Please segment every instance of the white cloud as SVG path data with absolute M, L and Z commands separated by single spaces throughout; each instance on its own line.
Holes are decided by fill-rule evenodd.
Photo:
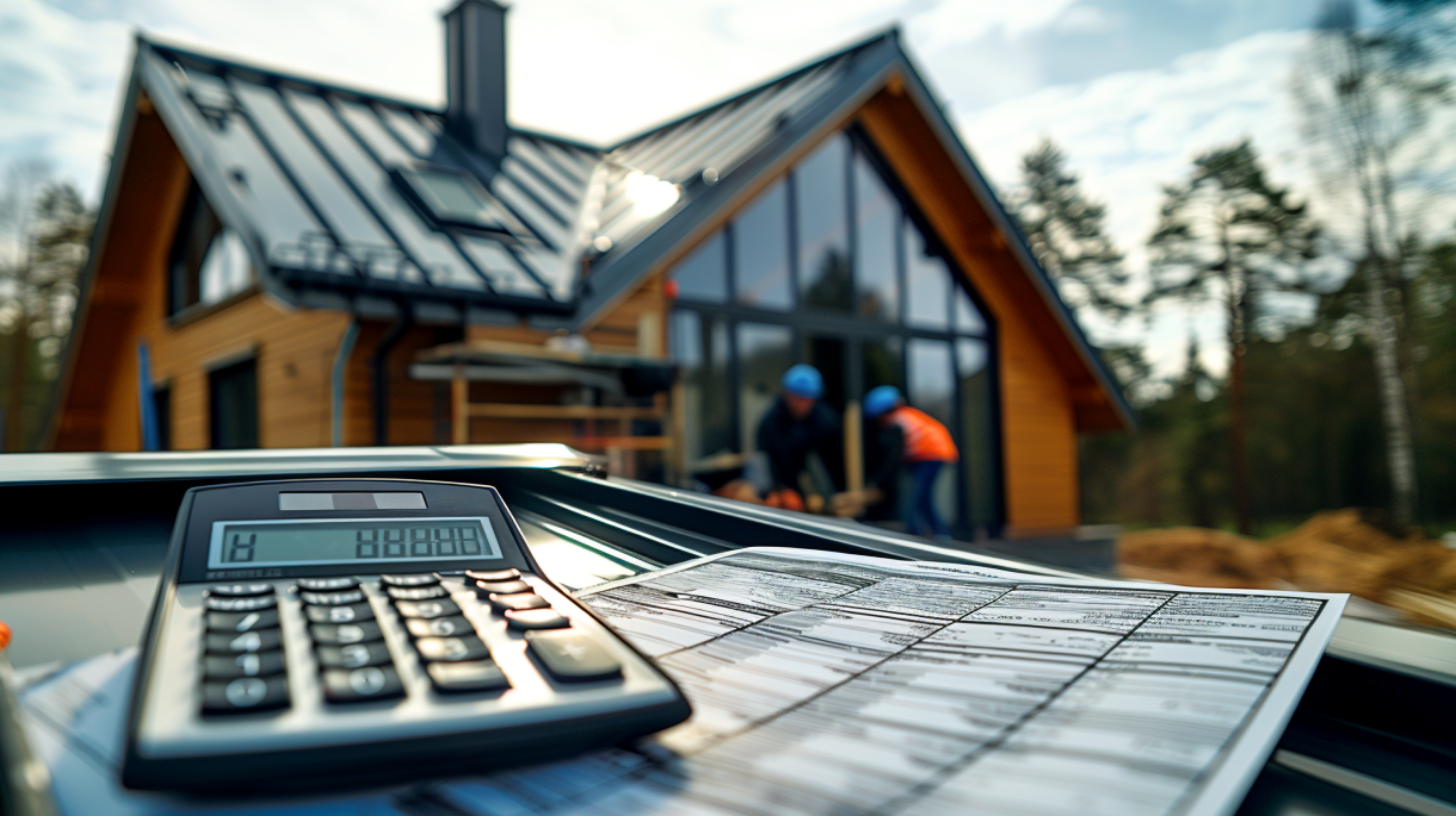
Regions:
M 1074 0 L 1025 0 L 1019 3 L 959 0 L 928 4 L 923 0 L 647 0 L 608 3 L 597 0 L 519 0 L 511 5 L 509 34 L 511 114 L 517 124 L 599 143 L 609 142 L 739 90 L 897 21 L 906 21 L 912 47 L 924 56 L 995 30 L 1016 36 L 1053 23 Z M 53 5 L 40 0 L 10 0 L 0 7 L 0 66 L 13 68 L 0 89 L 0 164 L 22 154 L 45 153 L 93 198 L 99 190 L 105 151 L 109 149 L 117 97 L 129 69 L 130 41 L 135 28 L 176 44 L 432 105 L 443 101 L 442 13 L 451 0 L 259 0 L 199 3 L 192 0 L 91 0 Z M 1012 88 L 1035 88 L 1033 64 L 1023 60 L 982 64 L 983 75 Z
M 927 51 L 933 52 L 953 44 L 971 41 L 998 30 L 1013 38 L 1051 24 L 1077 0 L 1069 0 L 945 0 L 930 11 L 918 16 L 909 28 Z
M 1002 188 L 1016 184 L 1020 156 L 1044 136 L 1050 136 L 1067 153 L 1070 166 L 1082 176 L 1086 192 L 1108 204 L 1108 230 L 1129 255 L 1129 267 L 1137 274 L 1146 269 L 1143 246 L 1154 225 L 1163 185 L 1185 177 L 1195 155 L 1252 136 L 1275 180 L 1306 192 L 1311 189 L 1298 157 L 1299 138 L 1286 87 L 1291 64 L 1306 35 L 1295 32 L 1268 32 L 1245 38 L 1220 49 L 1186 55 L 1164 69 L 1113 74 L 1083 85 L 1054 87 L 959 118 L 961 131 L 985 170 Z M 1144 340 L 1157 370 L 1163 374 L 1181 369 L 1189 335 L 1198 336 L 1206 366 L 1217 372 L 1224 368 L 1221 313 L 1213 307 L 1166 304 L 1156 310 L 1150 326 L 1096 327 L 1100 336 Z
M 90 189 L 98 180 L 100 156 L 108 149 L 119 82 L 118 66 L 126 60 L 129 33 L 125 24 L 77 20 L 36 0 L 10 0 L 0 8 L 0 30 L 6 33 L 0 48 L 0 160 L 23 154 L 50 159 L 58 172 Z

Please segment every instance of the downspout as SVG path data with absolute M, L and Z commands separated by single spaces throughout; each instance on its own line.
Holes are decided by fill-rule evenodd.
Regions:
M 390 326 L 378 343 L 372 359 L 375 435 L 375 446 L 388 446 L 388 383 L 387 356 L 413 324 L 412 311 L 406 303 L 399 303 L 399 318 Z
M 345 396 L 345 374 L 348 360 L 351 356 L 360 330 L 357 318 L 351 318 L 339 346 L 332 369 L 332 447 L 343 447 L 344 400 Z

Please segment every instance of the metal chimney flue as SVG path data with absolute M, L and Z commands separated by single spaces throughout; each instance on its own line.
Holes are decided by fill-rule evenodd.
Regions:
M 446 38 L 447 127 L 454 136 L 476 150 L 498 157 L 505 156 L 508 127 L 506 121 L 506 52 L 505 19 L 507 8 L 489 0 L 463 0 L 445 14 Z

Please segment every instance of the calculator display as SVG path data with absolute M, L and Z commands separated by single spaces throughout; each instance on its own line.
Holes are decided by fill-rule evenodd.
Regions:
M 359 520 L 306 520 L 231 522 L 214 522 L 208 562 L 209 569 L 273 566 L 346 565 L 404 561 L 475 560 L 501 558 L 501 551 L 489 519 L 456 517 Z

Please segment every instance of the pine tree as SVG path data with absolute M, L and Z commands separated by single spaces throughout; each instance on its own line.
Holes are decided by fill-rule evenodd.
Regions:
M 1229 366 L 1229 389 L 1231 482 L 1237 526 L 1242 534 L 1252 532 L 1248 483 L 1244 389 L 1244 348 L 1269 294 L 1280 292 L 1310 292 L 1303 262 L 1314 256 L 1319 230 L 1306 213 L 1306 204 L 1294 202 L 1288 190 L 1271 185 L 1266 179 L 1253 146 L 1247 140 L 1235 146 L 1214 150 L 1197 157 L 1188 181 L 1166 187 L 1159 222 L 1148 244 L 1153 285 L 1144 302 L 1148 304 L 1171 298 L 1192 302 L 1213 301 L 1223 306 Z
M 0 317 L 7 329 L 5 361 L 4 448 L 15 451 L 35 448 L 51 383 L 59 371 L 59 351 L 70 330 L 76 299 L 76 279 L 86 260 L 87 246 L 95 215 L 86 208 L 73 184 L 52 182 L 48 167 L 43 162 L 22 160 L 11 166 L 0 190 L 0 295 L 5 301 Z
M 1022 185 L 1011 197 L 1011 210 L 1038 261 L 1055 282 L 1063 299 L 1076 310 L 1093 312 L 1115 321 L 1128 315 L 1133 305 L 1120 292 L 1128 277 L 1121 266 L 1123 255 L 1103 232 L 1106 213 L 1106 205 L 1087 199 L 1081 190 L 1079 177 L 1067 170 L 1065 155 L 1048 138 L 1022 157 Z

